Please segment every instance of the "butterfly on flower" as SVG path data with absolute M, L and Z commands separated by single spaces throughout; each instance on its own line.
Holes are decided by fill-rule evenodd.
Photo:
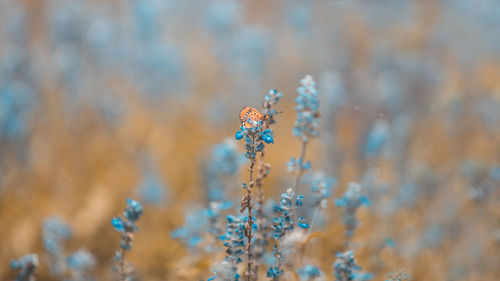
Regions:
M 266 120 L 268 117 L 268 115 L 265 115 L 260 112 L 256 109 L 252 107 L 245 107 L 241 110 L 239 115 L 242 126 L 246 128 L 250 128 L 255 125 L 253 123 Z

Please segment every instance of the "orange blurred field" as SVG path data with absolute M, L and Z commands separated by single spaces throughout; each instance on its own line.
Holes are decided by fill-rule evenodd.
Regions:
M 1 0 L 0 5 L 0 280 L 15 280 L 16 273 L 9 268 L 10 260 L 32 252 L 38 254 L 40 263 L 35 280 L 64 280 L 50 272 L 41 236 L 43 219 L 58 214 L 73 230 L 64 248 L 69 253 L 83 247 L 93 254 L 97 264 L 89 271 L 94 280 L 117 280 L 112 268 L 114 252 L 120 247 L 120 237 L 110 224 L 111 217 L 122 214 L 127 196 L 141 201 L 140 185 L 149 171 L 164 185 L 164 198 L 157 204 L 143 203 L 144 209 L 128 260 L 136 266 L 136 280 L 207 280 L 212 274 L 211 265 L 224 259 L 222 242 L 217 253 L 193 252 L 169 234 L 184 224 L 186 213 L 208 207 L 206 167 L 210 165 L 214 145 L 234 136 L 240 125 L 238 115 L 243 106 L 260 107 L 269 89 L 278 89 L 285 95 L 277 107 L 280 112 L 273 128 L 276 143 L 266 146 L 266 160 L 273 167 L 263 186 L 266 198 L 278 198 L 292 182 L 285 163 L 300 153 L 300 141 L 291 134 L 295 119 L 294 102 L 300 79 L 311 73 L 317 83 L 321 115 L 320 137 L 310 141 L 307 155 L 314 171 L 322 171 L 338 180 L 324 212 L 324 224 L 306 248 L 305 260 L 318 266 L 324 274 L 315 280 L 334 280 L 332 266 L 336 252 L 344 251 L 345 230 L 340 209 L 332 203 L 344 193 L 349 182 L 356 181 L 366 186 L 371 205 L 359 209 L 357 216 L 360 223 L 350 244 L 362 269 L 374 274 L 373 280 L 385 280 L 391 270 L 404 268 L 415 280 L 497 280 L 500 272 L 500 174 L 500 120 L 500 6 L 495 0 L 472 4 L 468 1 L 382 1 L 373 4 L 366 1 L 159 1 L 15 1 Z M 371 130 L 379 120 L 387 127 L 388 139 L 377 154 L 367 156 L 363 151 Z M 247 181 L 247 161 L 229 183 L 228 194 L 236 207 L 226 212 L 237 215 L 242 182 Z M 402 187 L 412 182 L 418 188 L 405 198 Z M 264 268 L 259 280 L 267 280 Z M 396 246 L 385 245 L 389 237 Z M 243 156 L 243 144 L 236 145 Z

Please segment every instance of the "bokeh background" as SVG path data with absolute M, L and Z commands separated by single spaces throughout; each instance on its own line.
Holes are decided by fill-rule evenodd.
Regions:
M 416 280 L 499 280 L 500 264 L 500 2 L 494 0 L 386 1 L 327 0 L 295 1 L 190 1 L 150 0 L 103 1 L 51 0 L 0 0 L 0 280 L 10 280 L 16 275 L 9 269 L 9 260 L 32 252 L 39 254 L 38 280 L 61 280 L 51 273 L 42 239 L 43 219 L 56 215 L 70 226 L 72 235 L 63 246 L 68 253 L 83 247 L 93 253 L 96 263 L 90 273 L 97 280 L 113 280 L 112 257 L 119 244 L 119 235 L 110 225 L 111 217 L 121 214 L 128 196 L 144 203 L 144 212 L 129 260 L 135 264 L 138 280 L 205 280 L 211 275 L 210 264 L 223 259 L 223 253 L 192 252 L 170 234 L 185 223 L 185 215 L 206 207 L 211 196 L 209 171 L 214 159 L 214 145 L 232 137 L 239 126 L 238 113 L 245 104 L 259 108 L 269 88 L 279 89 L 285 96 L 277 109 L 283 111 L 274 127 L 276 144 L 267 147 L 267 159 L 273 168 L 264 185 L 266 196 L 275 198 L 291 184 L 285 163 L 300 151 L 300 142 L 291 134 L 295 115 L 293 105 L 299 80 L 307 73 L 315 76 L 322 114 L 320 138 L 312 140 L 308 153 L 315 169 L 337 179 L 332 198 L 339 198 L 350 181 L 359 181 L 373 204 L 357 213 L 361 224 L 352 241 L 358 264 L 375 275 L 374 280 L 383 280 L 390 269 L 403 268 Z M 333 280 L 331 265 L 345 238 L 341 211 L 330 201 L 324 214 L 324 236 L 311 241 L 309 258 L 325 272 L 325 280 Z M 237 206 L 240 183 L 246 179 L 246 162 L 242 162 L 225 186 Z M 233 144 L 237 155 L 243 150 L 240 144 Z

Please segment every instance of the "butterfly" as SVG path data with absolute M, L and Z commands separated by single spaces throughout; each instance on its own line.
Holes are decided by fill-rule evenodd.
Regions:
M 245 107 L 241 110 L 239 115 L 241 123 L 245 128 L 249 128 L 253 126 L 252 122 L 248 122 L 251 121 L 256 122 L 266 120 L 268 117 L 268 115 L 265 115 L 260 112 L 256 109 L 252 107 Z

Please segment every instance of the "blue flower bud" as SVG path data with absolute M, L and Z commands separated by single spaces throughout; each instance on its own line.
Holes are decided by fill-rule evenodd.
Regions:
M 303 201 L 304 197 L 303 195 L 298 195 L 296 198 L 296 203 L 295 201 L 296 206 L 301 206 L 303 205 Z
M 235 138 L 236 140 L 240 140 L 242 139 L 244 135 L 242 131 L 237 131 L 235 134 Z
M 308 229 L 309 228 L 309 224 L 306 222 L 304 217 L 299 217 L 297 223 L 298 226 L 304 229 Z
M 112 218 L 111 222 L 116 231 L 123 232 L 124 230 L 124 223 L 122 219 L 123 218 L 117 217 L 113 217 L 115 218 Z
M 261 151 L 264 149 L 264 143 L 261 142 L 261 144 L 260 142 L 258 146 L 257 144 L 256 150 L 260 152 Z
M 311 163 L 312 162 L 308 161 L 302 164 L 302 168 L 307 171 L 310 170 L 311 170 Z
M 263 141 L 269 144 L 270 143 L 274 143 L 273 137 L 271 135 L 265 134 L 267 135 L 263 135 L 262 140 L 263 138 Z

